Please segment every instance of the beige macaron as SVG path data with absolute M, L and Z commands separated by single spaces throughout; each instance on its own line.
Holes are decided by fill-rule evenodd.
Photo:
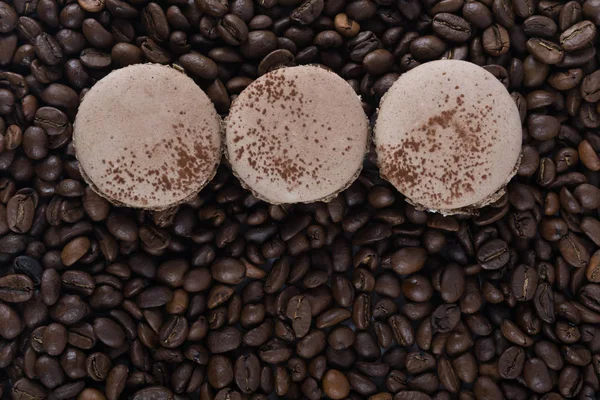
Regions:
M 263 75 L 246 88 L 233 103 L 226 124 L 226 153 L 235 174 L 243 184 L 259 198 L 274 204 L 322 201 L 328 201 L 354 181 L 361 170 L 369 136 L 368 120 L 362 108 L 360 99 L 346 81 L 337 75 L 323 68 L 314 66 L 300 66 L 279 69 Z
M 222 155 L 221 130 L 221 120 L 209 98 L 189 77 L 173 68 L 156 64 L 138 64 L 114 71 L 96 83 L 84 97 L 76 117 L 73 138 L 81 170 L 86 180 L 94 190 L 115 204 L 156 210 L 164 209 L 185 201 L 200 191 L 214 176 Z
M 475 64 L 454 60 L 441 60 L 424 64 L 402 75 L 393 85 L 382 99 L 374 131 L 374 138 L 381 175 L 395 186 L 412 203 L 424 209 L 449 214 L 470 212 L 498 199 L 504 192 L 504 187 L 516 172 L 520 158 L 522 130 L 518 109 L 505 87 L 490 73 Z

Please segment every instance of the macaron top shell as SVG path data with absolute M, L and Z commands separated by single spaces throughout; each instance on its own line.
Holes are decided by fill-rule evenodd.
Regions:
M 520 157 L 522 130 L 518 109 L 505 87 L 490 73 L 475 64 L 453 60 L 444 60 L 426 63 L 402 75 L 389 90 L 382 100 L 375 128 L 375 142 L 379 166 L 382 176 L 389 181 L 414 204 L 423 208 L 448 214 L 462 212 L 481 207 L 497 199 L 510 179 L 516 172 Z
M 279 69 L 265 74 L 248 86 L 234 102 L 226 122 L 226 154 L 236 175 L 257 197 L 274 204 L 321 201 L 329 200 L 352 183 L 361 170 L 369 135 L 368 120 L 362 108 L 360 99 L 346 81 L 328 70 L 313 66 L 301 66 Z
M 170 67 L 156 64 L 138 64 L 114 71 L 94 85 L 84 98 L 79 108 L 75 123 L 74 138 L 76 153 L 84 177 L 97 192 L 116 204 L 149 209 L 164 209 L 187 200 L 205 186 L 214 175 L 221 158 L 221 120 L 208 96 L 186 75 Z

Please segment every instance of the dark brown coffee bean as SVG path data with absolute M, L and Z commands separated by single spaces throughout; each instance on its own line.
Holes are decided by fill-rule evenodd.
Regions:
M 467 41 L 471 35 L 471 28 L 469 23 L 462 18 L 450 13 L 440 13 L 435 15 L 432 26 L 436 34 L 446 40 L 453 42 L 461 43 Z
M 420 61 L 427 61 L 435 59 L 444 53 L 447 49 L 447 45 L 440 39 L 438 37 L 429 35 L 420 37 L 412 41 L 410 45 L 410 52 L 414 58 Z
M 534 297 L 534 302 L 535 308 L 540 318 L 545 321 L 549 323 L 553 323 L 555 319 L 554 300 L 554 294 L 551 287 L 548 283 L 540 283 L 537 288 L 536 293 Z
M 555 22 L 550 18 L 545 16 L 539 15 L 534 15 L 527 18 L 523 23 L 523 30 L 526 35 L 530 37 L 538 37 L 551 39 L 557 34 L 558 28 Z
M 579 237 L 574 234 L 570 233 L 560 239 L 558 244 L 559 250 L 561 254 L 567 262 L 569 264 L 575 267 L 585 267 L 589 261 L 590 255 Z
M 502 239 L 494 239 L 481 246 L 477 253 L 477 257 L 480 264 L 484 269 L 498 269 L 502 267 L 509 261 L 508 245 Z
M 125 365 L 117 365 L 111 369 L 107 377 L 106 384 L 106 396 L 108 400 L 117 400 L 125 388 L 126 383 L 129 370 Z
M 35 208 L 37 203 L 34 196 L 30 194 L 17 194 L 11 198 L 6 206 L 6 217 L 8 226 L 13 232 L 22 233 L 29 231 L 33 223 Z
M 82 26 L 82 31 L 85 37 L 90 44 L 95 47 L 102 48 L 107 48 L 112 46 L 114 39 L 110 32 L 105 29 L 96 19 L 89 18 L 84 20 Z
M 158 400 L 168 400 L 174 398 L 172 391 L 165 387 L 159 386 L 151 386 L 141 389 L 134 393 L 132 399 L 135 400 L 153 399 Z
M 232 258 L 220 258 L 215 260 L 211 266 L 212 277 L 221 283 L 234 285 L 240 283 L 244 280 L 246 273 L 246 268 L 242 263 Z
M 299 24 L 306 25 L 310 24 L 316 20 L 320 15 L 323 11 L 324 7 L 324 0 L 306 0 L 298 7 L 291 12 L 290 18 L 294 21 L 298 22 Z
M 578 149 L 579 157 L 582 163 L 589 169 L 593 171 L 597 171 L 600 170 L 600 158 L 587 140 L 582 140 L 579 144 Z
M 262 58 L 277 48 L 277 37 L 271 31 L 263 30 L 258 30 L 249 32 L 247 41 L 240 46 L 240 51 L 244 57 L 252 59 L 258 59 Z
M 234 367 L 234 373 L 235 381 L 239 389 L 244 393 L 252 393 L 256 391 L 260 384 L 260 363 L 258 358 L 252 354 L 244 355 L 237 358 Z
M 204 56 L 199 53 L 192 52 L 181 56 L 178 61 L 185 69 L 194 75 L 204 79 L 211 80 L 217 77 L 217 65 L 209 58 Z
M 501 376 L 506 379 L 514 379 L 520 375 L 523 369 L 524 364 L 525 360 L 525 353 L 521 347 L 516 346 L 512 346 L 505 350 L 499 359 L 498 364 L 498 371 Z
M 499 56 L 506 53 L 509 49 L 510 45 L 510 40 L 509 35 L 506 29 L 500 25 L 496 24 L 487 28 L 483 33 L 482 42 L 484 50 L 491 56 Z
M 577 23 L 571 26 L 562 32 L 560 36 L 559 43 L 565 51 L 572 51 L 579 50 L 586 47 L 589 43 L 593 41 L 596 35 L 596 26 L 590 21 L 585 20 Z
M 480 29 L 484 29 L 489 27 L 493 22 L 493 18 L 492 13 L 488 7 L 481 2 L 475 1 L 471 2 L 466 1 L 463 6 L 462 9 L 463 18 L 476 27 Z
M 170 348 L 174 348 L 180 346 L 184 342 L 188 335 L 189 330 L 188 323 L 186 319 L 180 316 L 171 316 L 163 325 L 160 331 L 159 335 L 161 343 L 164 347 Z
M 523 378 L 528 387 L 533 391 L 537 393 L 545 393 L 551 390 L 552 386 L 552 381 L 548 369 L 541 359 L 534 358 L 526 361 L 523 371 Z
M 11 303 L 27 302 L 33 296 L 34 290 L 34 285 L 32 281 L 28 276 L 20 274 L 11 274 L 0 278 L 0 300 Z
M 93 324 L 94 332 L 96 336 L 99 340 L 105 344 L 110 347 L 117 348 L 123 345 L 125 338 L 125 334 L 122 328 L 115 322 L 112 319 L 100 317 L 95 319 Z
M 578 22 L 582 19 L 583 16 L 582 7 L 580 3 L 569 1 L 561 8 L 558 19 L 561 31 L 565 30 L 569 27 Z
M 36 36 L 33 43 L 35 47 L 36 53 L 40 60 L 46 64 L 51 65 L 56 65 L 62 61 L 64 56 L 61 48 L 59 44 L 55 38 L 44 32 Z
M 242 340 L 242 336 L 241 332 L 237 329 L 233 327 L 226 327 L 218 331 L 213 331 L 208 334 L 207 344 L 210 351 L 216 354 L 224 353 L 237 348 L 240 344 Z
M 42 386 L 33 381 L 26 378 L 21 378 L 13 384 L 11 394 L 14 399 L 22 400 L 29 399 L 43 399 L 47 397 L 47 393 L 46 389 Z
M 74 382 L 66 383 L 54 389 L 52 393 L 53 398 L 60 400 L 72 398 L 77 396 L 80 392 L 84 390 L 85 386 L 85 382 L 81 381 L 76 381 Z
M 24 326 L 18 314 L 14 309 L 3 303 L 0 303 L 0 317 L 4 322 L 0 326 L 0 336 L 6 339 L 10 340 L 16 338 L 23 330 Z

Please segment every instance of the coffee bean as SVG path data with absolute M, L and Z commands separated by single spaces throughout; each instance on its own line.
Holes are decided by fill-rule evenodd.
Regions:
M 465 20 L 453 14 L 445 13 L 440 13 L 435 15 L 432 26 L 436 34 L 446 40 L 453 42 L 461 43 L 467 41 L 471 35 L 471 28 L 469 23 Z
M 306 0 L 298 7 L 291 12 L 290 18 L 294 21 L 298 22 L 299 24 L 306 25 L 310 24 L 316 20 L 320 15 L 323 11 L 324 7 L 324 0 Z
M 534 38 L 527 41 L 527 48 L 532 55 L 540 61 L 547 64 L 556 64 L 560 63 L 563 59 L 564 55 L 564 50 L 557 44 L 552 42 L 545 39 L 538 38 Z
M 523 369 L 524 364 L 525 360 L 525 353 L 521 347 L 516 346 L 512 346 L 505 350 L 499 359 L 498 363 L 498 367 L 499 373 L 503 378 L 508 379 L 514 379 L 520 375 Z
M 493 17 L 492 13 L 488 7 L 481 2 L 477 2 L 465 2 L 462 9 L 463 18 L 476 27 L 480 29 L 484 29 L 490 26 L 493 22 Z
M 261 30 L 253 31 L 248 33 L 248 39 L 240 47 L 240 52 L 246 57 L 252 59 L 260 59 L 276 49 L 277 43 L 277 38 L 271 31 Z
M 533 15 L 526 19 L 523 23 L 523 30 L 526 35 L 530 37 L 538 37 L 551 39 L 557 34 L 558 28 L 554 20 L 548 17 L 540 15 Z
M 589 43 L 593 41 L 596 35 L 596 26 L 590 21 L 585 20 L 577 23 L 571 26 L 562 32 L 560 36 L 559 43 L 565 51 L 572 51 L 579 50 L 586 47 Z
M 116 323 L 112 320 L 108 318 L 95 318 L 93 325 L 94 333 L 99 340 L 105 344 L 110 347 L 117 348 L 123 345 L 125 338 L 125 334 L 122 328 Z
M 301 338 L 305 336 L 309 332 L 311 325 L 311 308 L 310 303 L 306 297 L 302 296 L 294 296 L 288 301 L 286 312 L 287 317 L 292 320 L 292 325 L 296 337 Z
M 252 393 L 256 391 L 260 384 L 260 363 L 258 358 L 253 354 L 246 355 L 243 355 L 237 358 L 234 367 L 234 371 L 235 381 L 239 389 L 244 393 Z
M 85 389 L 85 383 L 82 381 L 77 381 L 75 382 L 66 383 L 54 389 L 52 393 L 53 397 L 60 400 L 65 399 L 72 398 L 76 396 Z
M 412 55 L 416 59 L 420 61 L 427 61 L 432 60 L 437 58 L 446 51 L 447 46 L 442 40 L 435 36 L 423 36 L 416 39 L 411 42 L 410 47 L 410 51 Z
M 537 393 L 547 393 L 552 387 L 551 378 L 548 370 L 543 361 L 537 358 L 534 358 L 526 361 L 523 370 L 523 377 L 526 384 L 530 389 Z
M 11 303 L 27 302 L 33 296 L 34 290 L 34 285 L 32 281 L 28 276 L 19 274 L 11 274 L 0 278 L 0 300 Z
M 369 31 L 361 32 L 347 42 L 347 46 L 351 60 L 355 62 L 362 62 L 366 55 L 375 50 L 379 47 L 379 41 L 373 33 Z
M 548 283 L 540 283 L 538 287 L 534 296 L 534 305 L 537 312 L 540 318 L 545 321 L 549 323 L 553 323 L 555 318 L 554 301 L 554 294 L 551 287 Z
M 8 226 L 13 232 L 22 233 L 29 231 L 33 223 L 33 221 L 36 204 L 35 197 L 31 194 L 17 194 L 8 201 L 6 208 L 6 217 Z
M 37 399 L 42 399 L 47 397 L 47 392 L 42 386 L 38 384 L 33 381 L 26 378 L 21 378 L 13 384 L 11 393 L 13 398 L 21 400 L 26 398 Z
M 95 47 L 103 48 L 107 48 L 112 46 L 114 39 L 110 32 L 107 31 L 99 22 L 94 19 L 89 18 L 84 20 L 82 26 L 82 30 L 85 37 L 90 44 Z
M 73 89 L 65 85 L 57 83 L 52 83 L 41 92 L 40 97 L 46 104 L 64 109 L 76 109 L 79 104 L 79 97 Z
M 346 376 L 337 370 L 331 369 L 326 372 L 323 378 L 323 390 L 327 396 L 333 399 L 342 399 L 348 396 L 350 389 L 350 385 Z
M 43 32 L 36 36 L 33 43 L 35 47 L 36 53 L 40 60 L 46 64 L 51 65 L 55 65 L 61 62 L 64 56 L 61 48 L 57 41 L 47 33 Z
M 20 318 L 16 311 L 12 308 L 4 303 L 0 303 L 0 317 L 4 321 L 2 325 L 0 325 L 0 336 L 8 340 L 16 338 L 22 331 L 24 327 Z
M 482 42 L 484 50 L 491 56 L 499 56 L 506 53 L 509 49 L 510 45 L 510 39 L 507 30 L 502 26 L 497 24 L 489 27 L 483 32 Z
M 477 258 L 482 268 L 492 270 L 502 268 L 509 260 L 508 248 L 505 242 L 500 239 L 494 239 L 481 246 L 477 253 Z
M 41 281 L 41 278 L 43 271 L 42 267 L 39 262 L 35 259 L 29 256 L 17 256 L 13 261 L 13 268 L 15 273 L 27 275 L 32 281 L 34 285 L 39 285 Z
M 137 400 L 141 400 L 145 399 L 150 398 L 158 400 L 167 400 L 173 398 L 173 394 L 168 388 L 160 386 L 151 386 L 141 389 L 134 393 L 132 399 Z
M 215 260 L 211 266 L 212 277 L 216 280 L 222 283 L 235 285 L 241 283 L 244 279 L 246 273 L 246 269 L 244 265 L 238 261 L 232 258 L 222 258 Z
M 107 387 L 106 392 L 106 396 L 108 400 L 117 400 L 125 388 L 127 378 L 129 370 L 126 366 L 122 365 L 118 365 L 113 367 L 109 373 L 106 382 Z
M 204 79 L 210 80 L 216 78 L 217 74 L 217 65 L 213 61 L 206 57 L 198 53 L 189 53 L 184 55 L 179 58 L 179 63 L 187 70 L 193 74 Z

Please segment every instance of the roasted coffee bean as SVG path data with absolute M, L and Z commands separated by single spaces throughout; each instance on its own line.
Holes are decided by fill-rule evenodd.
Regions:
M 557 44 L 545 39 L 538 38 L 534 38 L 527 41 L 527 48 L 532 55 L 540 61 L 546 64 L 556 64 L 560 63 L 563 59 L 564 55 L 564 50 Z
M 506 53 L 509 49 L 510 45 L 510 40 L 509 35 L 506 29 L 502 26 L 497 24 L 489 27 L 483 32 L 482 42 L 483 48 L 489 55 L 494 56 L 499 56 Z
M 571 26 L 562 32 L 560 36 L 559 42 L 562 48 L 566 51 L 572 51 L 579 50 L 586 47 L 589 43 L 593 41 L 596 35 L 596 26 L 590 21 L 586 20 L 577 23 Z
M 47 392 L 45 388 L 33 381 L 26 378 L 21 378 L 13 384 L 11 393 L 13 398 L 21 400 L 30 398 L 33 399 L 42 399 L 47 397 Z
M 435 15 L 432 26 L 436 34 L 446 40 L 453 42 L 461 43 L 467 41 L 471 35 L 471 28 L 469 23 L 462 18 L 450 13 L 440 13 Z
M 490 26 L 493 22 L 493 17 L 492 13 L 488 7 L 481 2 L 477 2 L 465 2 L 462 9 L 463 18 L 476 27 L 480 29 L 484 29 Z
M 36 36 L 33 43 L 35 47 L 36 53 L 39 59 L 46 64 L 51 65 L 55 65 L 59 63 L 63 60 L 64 55 L 62 49 L 56 39 L 50 35 L 44 32 L 43 32 Z
M 526 19 L 523 23 L 523 30 L 526 35 L 530 37 L 538 37 L 547 38 L 551 39 L 557 34 L 558 28 L 554 20 L 548 17 L 540 15 L 533 15 Z
M 32 194 L 17 194 L 8 201 L 6 208 L 6 218 L 8 226 L 14 233 L 24 233 L 30 230 L 33 222 L 36 204 L 36 200 Z
M 263 30 L 258 30 L 256 31 L 252 31 L 248 33 L 248 38 L 240 47 L 241 54 L 246 57 L 252 59 L 258 59 L 262 58 L 277 48 L 277 37 L 271 31 Z
M 416 60 L 423 61 L 427 61 L 435 59 L 442 55 L 447 48 L 447 45 L 440 39 L 436 36 L 429 35 L 420 37 L 412 41 L 410 45 L 410 50 L 411 54 Z
M 509 260 L 510 255 L 509 254 L 506 242 L 500 239 L 494 239 L 481 246 L 477 253 L 477 258 L 482 268 L 487 269 L 495 270 L 503 267 Z
M 53 356 L 57 356 L 61 354 L 65 348 L 67 344 L 67 331 L 65 327 L 60 324 L 54 323 L 47 326 L 44 331 L 42 340 L 44 349 L 49 355 Z
M 533 391 L 537 393 L 547 393 L 552 387 L 552 381 L 548 370 L 543 361 L 537 358 L 533 358 L 526 361 L 523 370 L 523 378 L 527 386 Z
M 243 355 L 237 358 L 234 367 L 234 373 L 235 381 L 239 389 L 244 393 L 252 393 L 256 391 L 260 384 L 260 363 L 258 358 L 253 353 L 248 355 Z
M 306 25 L 310 24 L 316 20 L 320 15 L 323 11 L 324 7 L 324 0 L 305 0 L 301 5 L 291 12 L 290 17 L 292 20 L 298 22 L 299 24 Z
M 117 323 L 112 320 L 108 318 L 96 318 L 93 324 L 94 332 L 96 336 L 99 340 L 105 344 L 110 347 L 117 348 L 123 345 L 125 338 L 125 334 L 122 328 Z
M 520 347 L 516 346 L 512 346 L 505 350 L 499 359 L 498 364 L 498 371 L 501 376 L 506 379 L 514 379 L 520 375 L 523 369 L 524 364 L 525 360 L 525 354 L 524 350 Z
M 113 367 L 109 373 L 106 382 L 107 387 L 106 392 L 106 396 L 108 400 L 117 400 L 125 388 L 126 383 L 129 370 L 126 366 L 122 365 L 118 365 Z
M 0 278 L 0 300 L 11 303 L 19 303 L 28 301 L 33 296 L 34 290 L 34 285 L 32 281 L 28 276 L 20 274 L 11 274 Z

